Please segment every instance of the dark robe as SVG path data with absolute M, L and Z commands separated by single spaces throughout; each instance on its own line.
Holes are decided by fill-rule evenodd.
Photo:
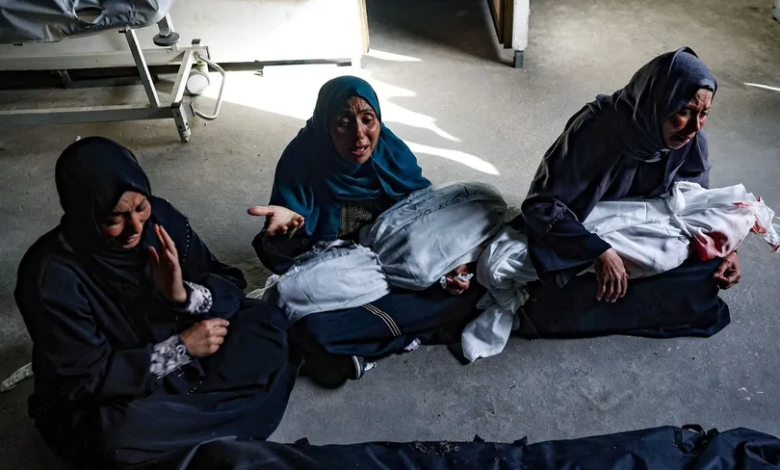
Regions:
M 288 362 L 287 322 L 275 306 L 244 298 L 245 279 L 239 270 L 220 263 L 191 228 L 187 219 L 167 202 L 150 195 L 149 185 L 133 156 L 110 141 L 92 138 L 81 142 L 70 162 L 58 162 L 58 187 L 66 214 L 61 225 L 38 240 L 25 255 L 20 265 L 15 298 L 33 342 L 33 365 L 36 389 L 29 399 L 29 413 L 47 443 L 60 456 L 79 468 L 136 468 L 152 464 L 198 442 L 218 436 L 233 436 L 243 439 L 266 439 L 281 421 L 297 370 Z M 112 209 L 122 192 L 132 189 L 149 195 L 152 215 L 145 225 L 159 224 L 165 228 L 177 247 L 183 279 L 208 288 L 214 301 L 204 317 L 179 312 L 152 290 L 145 253 L 148 246 L 160 247 L 145 229 L 141 249 L 122 252 L 94 239 L 88 218 L 101 217 L 99 198 L 115 201 L 103 205 Z M 153 347 L 204 318 L 229 318 L 228 335 L 217 353 L 191 362 L 161 378 L 150 371 Z M 96 172 L 105 176 L 95 182 Z

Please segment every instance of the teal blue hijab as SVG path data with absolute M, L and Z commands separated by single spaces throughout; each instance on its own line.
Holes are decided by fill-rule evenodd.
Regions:
M 415 157 L 406 144 L 382 124 L 379 139 L 370 159 L 362 164 L 355 164 L 340 157 L 333 143 L 331 135 L 331 122 L 336 118 L 350 98 L 359 97 L 365 100 L 373 109 L 381 123 L 382 119 L 378 98 L 372 87 L 365 81 L 357 77 L 346 76 L 332 79 L 321 88 L 313 116 L 284 151 L 277 166 L 270 204 L 286 207 L 305 217 L 305 230 L 314 242 L 337 239 L 341 220 L 341 201 L 357 201 L 389 199 L 398 200 L 414 191 L 428 187 L 431 183 L 424 177 Z

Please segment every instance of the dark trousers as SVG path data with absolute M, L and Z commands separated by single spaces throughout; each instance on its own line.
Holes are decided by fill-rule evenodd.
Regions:
M 311 314 L 298 321 L 293 327 L 291 336 L 296 345 L 307 355 L 361 356 L 369 360 L 373 360 L 403 351 L 414 339 L 419 339 L 422 344 L 446 344 L 460 341 L 460 334 L 464 326 L 479 313 L 476 309 L 476 304 L 486 290 L 473 281 L 471 287 L 460 296 L 451 296 L 438 285 L 421 292 L 397 290 L 382 298 L 365 306 L 341 311 Z
M 591 337 L 618 334 L 658 338 L 667 338 L 685 336 L 710 337 L 730 323 L 729 307 L 718 296 L 719 290 L 712 276 L 722 260 L 717 259 L 705 262 L 691 259 L 678 268 L 660 275 L 629 281 L 627 295 L 613 304 L 596 300 L 597 282 L 594 275 L 584 275 L 575 278 L 562 288 L 552 285 L 533 283 L 530 288 L 531 299 L 521 311 L 522 328 L 514 334 L 526 338 L 572 338 Z

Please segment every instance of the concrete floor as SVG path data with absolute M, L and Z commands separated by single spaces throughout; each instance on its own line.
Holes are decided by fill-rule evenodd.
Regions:
M 672 0 L 549 0 L 532 2 L 531 34 L 525 70 L 510 69 L 511 52 L 497 49 L 484 0 L 368 0 L 373 49 L 407 57 L 365 58 L 362 73 L 377 85 L 388 123 L 397 134 L 414 143 L 426 175 L 433 180 L 482 179 L 497 185 L 514 204 L 520 201 L 540 158 L 571 115 L 598 93 L 608 93 L 625 84 L 638 67 L 659 53 L 685 45 L 693 46 L 721 83 L 708 125 L 714 186 L 742 183 L 780 209 L 780 92 L 744 85 L 754 83 L 780 88 L 780 25 L 771 19 L 771 0 L 693 0 L 679 4 Z M 694 423 L 726 429 L 742 425 L 780 436 L 780 360 L 778 351 L 780 292 L 776 288 L 780 262 L 763 244 L 751 239 L 742 250 L 743 284 L 723 295 L 732 307 L 733 324 L 711 339 L 654 340 L 620 337 L 570 341 L 511 341 L 503 355 L 462 367 L 443 348 L 432 347 L 382 361 L 365 379 L 335 391 L 322 391 L 303 379 L 296 386 L 285 419 L 273 439 L 288 442 L 306 436 L 313 444 L 422 439 L 470 440 L 476 432 L 488 440 L 511 441 L 528 434 L 532 441 L 568 438 L 662 425 Z M 28 245 L 58 222 L 60 211 L 53 180 L 53 167 L 59 152 L 77 136 L 100 134 L 116 139 L 136 150 L 157 191 L 189 215 L 195 228 L 224 261 L 240 266 L 257 285 L 266 277 L 248 245 L 261 223 L 244 215 L 246 206 L 267 201 L 276 159 L 312 109 L 319 84 L 345 69 L 292 67 L 267 71 L 265 78 L 234 74 L 221 119 L 207 126 L 197 122 L 191 144 L 180 145 L 171 122 L 57 126 L 0 130 L 0 377 L 29 361 L 30 343 L 12 297 L 17 265 Z M 5 468 L 49 468 L 49 457 L 25 412 L 31 382 L 0 396 L 0 460 Z M 102 96 L 125 102 L 143 95 L 126 89 L 105 91 L 1 93 L 0 104 L 4 109 L 24 102 L 55 100 L 88 102 Z

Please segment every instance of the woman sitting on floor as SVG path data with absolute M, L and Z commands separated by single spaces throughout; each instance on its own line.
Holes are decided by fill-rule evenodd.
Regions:
M 254 240 L 253 245 L 262 263 L 274 273 L 281 274 L 288 270 L 296 257 L 312 249 L 315 243 L 340 239 L 357 240 L 360 228 L 374 221 L 382 212 L 412 193 L 430 186 L 410 149 L 383 124 L 377 95 L 370 85 L 359 77 L 338 77 L 326 83 L 320 91 L 313 116 L 285 150 L 277 166 L 270 204 L 249 209 L 251 215 L 267 217 L 266 226 Z M 460 274 L 466 274 L 466 266 L 460 266 L 447 276 L 448 290 L 453 294 L 464 294 L 457 298 L 443 297 L 441 287 L 418 293 L 393 292 L 382 300 L 382 305 L 307 316 L 295 324 L 295 333 L 307 354 L 307 371 L 318 375 L 313 377 L 324 385 L 338 386 L 346 377 L 360 378 L 365 368 L 364 358 L 376 358 L 402 350 L 411 344 L 432 341 L 434 332 L 442 328 L 453 330 L 452 340 L 456 340 L 466 316 L 472 313 L 478 294 Z M 331 371 L 331 380 L 319 376 L 321 371 Z
M 51 449 L 75 468 L 118 468 L 160 465 L 165 459 L 200 442 L 222 436 L 235 436 L 240 439 L 266 439 L 275 429 L 283 416 L 297 370 L 288 362 L 287 323 L 277 307 L 244 297 L 245 279 L 240 271 L 220 263 L 192 229 L 187 219 L 166 201 L 153 196 L 146 176 L 131 152 L 106 138 L 87 138 L 69 146 L 56 163 L 56 185 L 65 214 L 59 226 L 34 243 L 21 262 L 15 297 L 34 344 L 35 390 L 29 401 L 29 413 Z
M 600 95 L 569 120 L 563 133 L 544 156 L 515 226 L 528 234 L 531 260 L 543 282 L 531 289 L 532 302 L 525 307 L 524 336 L 589 336 L 613 333 L 623 333 L 650 336 L 711 335 L 723 328 L 729 321 L 728 307 L 718 297 L 718 287 L 726 290 L 740 281 L 739 258 L 735 252 L 722 259 L 705 262 L 690 260 L 681 267 L 660 275 L 628 282 L 624 261 L 608 243 L 586 229 L 582 223 L 598 202 L 626 198 L 659 197 L 668 193 L 675 182 L 687 180 L 709 187 L 709 169 L 707 140 L 703 130 L 717 86 L 716 79 L 690 48 L 683 48 L 659 56 L 640 69 L 626 86 L 610 96 Z M 596 276 L 576 276 L 594 264 Z

